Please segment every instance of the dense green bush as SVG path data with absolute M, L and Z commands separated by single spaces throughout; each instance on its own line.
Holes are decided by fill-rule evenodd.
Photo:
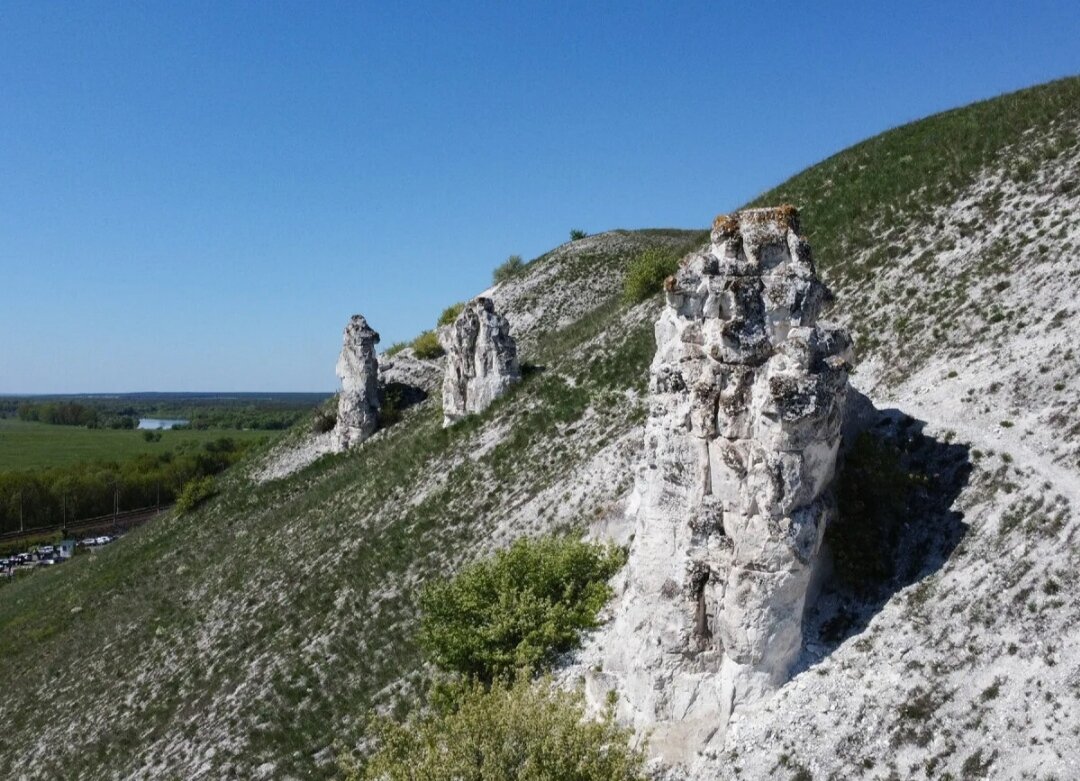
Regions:
M 311 426 L 313 433 L 326 433 L 332 430 L 336 425 L 337 419 L 336 410 L 323 408 L 317 410 L 313 417 Z
M 512 685 L 499 681 L 488 687 L 476 682 L 463 687 L 455 701 L 399 723 L 384 718 L 376 721 L 375 735 L 378 747 L 363 770 L 346 760 L 341 763 L 347 781 L 401 781 L 451 779 L 538 781 L 644 781 L 644 752 L 629 746 L 631 731 L 617 726 L 610 711 L 599 722 L 585 717 L 582 695 L 553 688 L 549 680 L 533 684 L 527 675 L 520 675 Z
M 570 241 L 576 241 L 585 238 L 588 234 L 584 230 L 576 229 L 570 229 Z
M 214 478 L 209 475 L 191 480 L 185 484 L 176 500 L 176 509 L 182 514 L 190 511 L 209 498 L 216 492 Z
M 623 565 L 625 558 L 621 550 L 568 538 L 522 539 L 490 559 L 469 566 L 452 579 L 429 584 L 421 594 L 421 642 L 434 662 L 444 669 L 488 681 L 522 667 L 542 669 L 551 664 L 556 655 L 577 646 L 581 631 L 595 626 L 597 613 L 611 595 L 606 581 Z
M 623 285 L 623 298 L 625 302 L 631 304 L 640 302 L 660 291 L 665 279 L 678 270 L 679 259 L 671 251 L 661 248 L 648 248 L 630 263 Z
M 511 255 L 493 271 L 493 281 L 497 284 L 505 281 L 515 276 L 523 270 L 525 265 L 520 255 Z
M 391 357 L 402 351 L 409 346 L 409 343 L 404 341 L 400 341 L 392 344 L 384 351 L 384 356 Z
M 437 339 L 435 332 L 428 329 L 415 338 L 411 345 L 417 357 L 423 359 L 434 359 L 443 355 L 444 351 Z
M 900 450 L 895 443 L 863 433 L 857 439 L 847 454 L 836 482 L 837 517 L 827 528 L 825 540 L 832 554 L 835 573 L 843 583 L 860 593 L 871 593 L 894 576 L 896 563 L 891 554 L 896 548 L 898 536 L 909 515 L 909 503 L 926 478 L 905 467 Z
M 452 305 L 443 310 L 438 319 L 437 325 L 441 327 L 453 323 L 464 308 L 464 303 L 460 302 Z

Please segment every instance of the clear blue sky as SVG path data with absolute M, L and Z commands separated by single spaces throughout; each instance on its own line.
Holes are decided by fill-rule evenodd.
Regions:
M 866 3 L 512 3 L 24 2 L 0 1 L 0 392 L 97 392 L 147 390 L 331 390 L 341 330 L 353 312 L 364 313 L 388 345 L 429 327 L 442 307 L 486 288 L 492 268 L 512 253 L 532 258 L 564 241 L 570 228 L 698 227 L 825 156 L 884 129 L 955 106 L 1080 71 L 1080 2 Z

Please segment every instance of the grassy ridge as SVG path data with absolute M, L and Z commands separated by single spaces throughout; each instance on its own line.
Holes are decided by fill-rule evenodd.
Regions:
M 949 111 L 883 133 L 824 160 L 749 202 L 748 207 L 791 203 L 797 205 L 818 265 L 838 289 L 870 277 L 904 249 L 888 243 L 892 225 L 915 222 L 932 227 L 934 209 L 950 202 L 989 165 L 1005 163 L 1015 179 L 1029 177 L 1036 167 L 1080 143 L 1074 130 L 1054 127 L 1063 118 L 1080 116 L 1080 77 L 1071 77 Z M 1050 143 L 1027 147 L 1024 134 L 1036 131 L 1051 138 Z
M 147 442 L 139 430 L 89 429 L 85 427 L 53 425 L 6 418 L 0 420 L 0 471 L 52 467 L 92 461 L 124 461 L 142 454 L 159 454 L 187 443 L 198 445 L 224 437 L 242 442 L 277 437 L 282 432 L 225 429 L 161 431 L 161 441 Z

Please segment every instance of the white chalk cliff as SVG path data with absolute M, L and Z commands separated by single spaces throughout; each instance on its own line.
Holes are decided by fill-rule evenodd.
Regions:
M 665 284 L 666 305 L 655 326 L 657 348 L 650 372 L 650 393 L 644 456 L 628 511 L 636 515 L 634 538 L 612 622 L 600 639 L 601 663 L 587 675 L 589 697 L 599 704 L 615 691 L 619 716 L 634 727 L 651 731 L 651 751 L 673 761 L 684 758 L 708 741 L 721 738 L 733 710 L 761 699 L 784 683 L 801 648 L 803 612 L 833 504 L 829 490 L 840 441 L 851 341 L 844 330 L 817 322 L 828 293 L 815 274 L 808 244 L 800 237 L 797 212 L 791 207 L 749 210 L 716 219 L 709 248 L 691 256 Z
M 508 320 L 496 312 L 492 299 L 484 297 L 478 297 L 467 303 L 454 322 L 438 331 L 439 340 L 446 353 L 442 395 L 445 427 L 467 415 L 481 412 L 521 379 L 516 344 L 511 335 Z
M 333 433 L 333 438 L 337 448 L 343 450 L 355 445 L 372 435 L 378 427 L 379 393 L 376 348 L 380 338 L 378 333 L 371 328 L 363 316 L 354 314 L 344 329 L 342 350 L 336 366 L 336 373 L 342 384 L 339 398 L 337 420 Z

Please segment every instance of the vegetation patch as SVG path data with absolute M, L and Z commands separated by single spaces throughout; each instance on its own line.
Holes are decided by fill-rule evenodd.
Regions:
M 144 454 L 120 463 L 113 461 L 100 461 L 36 470 L 0 473 L 0 532 L 45 528 L 74 520 L 98 517 L 112 513 L 115 509 L 128 510 L 169 504 L 178 499 L 183 489 L 193 481 L 220 473 L 241 458 L 250 443 L 222 437 L 200 444 L 191 440 L 175 449 L 162 449 L 162 443 L 149 443 L 159 448 L 157 454 Z M 121 434 L 142 442 L 136 432 L 86 432 L 88 434 Z M 168 441 L 172 432 L 164 432 Z
M 908 516 L 909 503 L 913 494 L 923 482 L 922 478 L 904 465 L 902 451 L 895 443 L 864 432 L 858 437 L 845 458 L 836 483 L 838 510 L 837 517 L 826 530 L 826 541 L 833 555 L 835 572 L 840 581 L 857 593 L 870 596 L 895 575 L 896 562 L 893 556 L 901 529 Z
M 378 747 L 365 768 L 347 759 L 342 762 L 345 781 L 411 781 L 415 779 L 510 779 L 526 781 L 644 781 L 644 753 L 629 746 L 630 730 L 616 726 L 610 709 L 601 720 L 586 719 L 582 694 L 558 690 L 547 680 L 534 684 L 523 674 L 510 684 L 498 679 L 490 687 L 477 682 L 462 685 L 450 702 L 438 703 L 429 710 L 400 723 L 387 719 L 377 719 L 374 732 Z
M 548 537 L 534 540 L 521 539 L 491 559 L 471 565 L 449 580 L 432 582 L 421 594 L 421 642 L 435 663 L 446 670 L 488 682 L 521 668 L 542 669 L 550 665 L 556 655 L 577 646 L 581 631 L 597 626 L 596 615 L 612 593 L 606 581 L 623 565 L 626 556 L 621 550 L 566 538 Z
M 518 275 L 526 266 L 520 255 L 511 255 L 504 262 L 494 269 L 493 274 L 493 282 L 497 284 L 504 282 Z
M 433 330 L 428 330 L 423 332 L 415 338 L 411 345 L 415 354 L 418 358 L 430 360 L 435 359 L 443 355 L 444 351 L 442 347 L 439 343 L 436 335 Z
M 632 304 L 642 301 L 660 291 L 665 279 L 677 271 L 679 262 L 678 256 L 668 249 L 660 247 L 653 247 L 644 251 L 630 263 L 623 285 L 623 299 L 625 303 Z
M 311 429 L 313 433 L 326 433 L 332 430 L 336 425 L 337 419 L 336 410 L 324 408 L 316 411 L 312 419 Z
M 453 323 L 464 309 L 464 302 L 458 302 L 444 309 L 437 320 L 437 325 L 441 327 L 449 325 Z
M 184 487 L 177 498 L 176 508 L 179 513 L 187 513 L 212 496 L 216 491 L 213 477 L 206 476 L 191 480 Z

